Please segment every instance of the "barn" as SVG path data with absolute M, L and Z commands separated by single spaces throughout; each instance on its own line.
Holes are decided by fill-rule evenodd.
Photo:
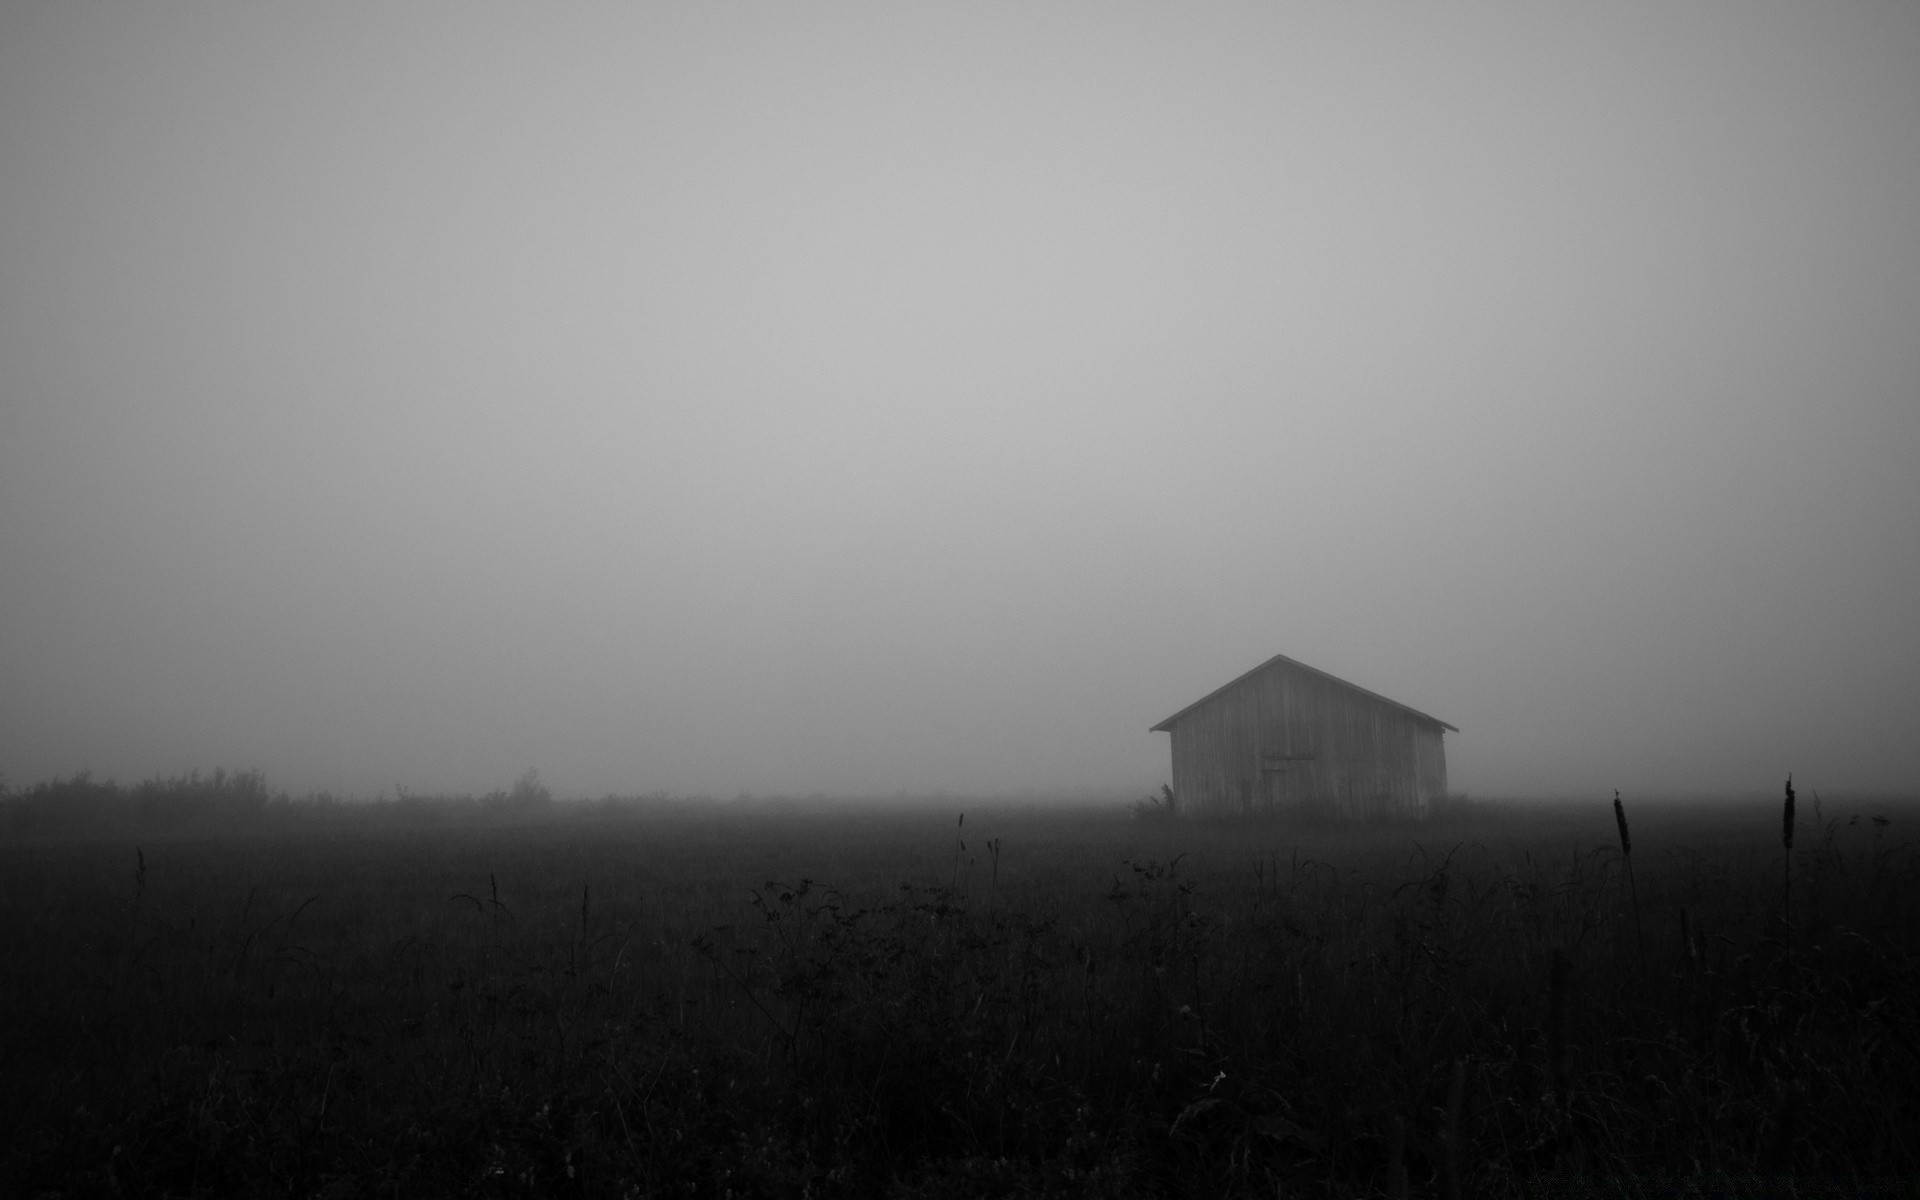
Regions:
M 1424 816 L 1432 802 L 1447 795 L 1443 731 L 1459 731 L 1453 725 L 1280 654 L 1151 727 L 1171 734 L 1172 788 L 1177 809 L 1189 816 L 1219 816 L 1315 812 L 1360 819 L 1390 815 Z

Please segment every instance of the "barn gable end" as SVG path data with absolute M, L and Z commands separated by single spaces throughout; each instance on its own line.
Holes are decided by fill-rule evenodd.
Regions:
M 1172 736 L 1172 787 L 1181 812 L 1198 816 L 1239 816 L 1317 811 L 1358 819 L 1395 815 L 1424 816 L 1432 802 L 1447 794 L 1443 735 L 1452 725 L 1289 658 L 1278 655 L 1153 727 Z

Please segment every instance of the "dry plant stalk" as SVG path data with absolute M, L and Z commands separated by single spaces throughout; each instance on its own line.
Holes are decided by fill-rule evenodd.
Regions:
M 1462 1112 L 1464 1099 L 1465 1059 L 1455 1059 L 1445 1119 L 1444 1143 L 1446 1180 L 1445 1189 L 1448 1200 L 1458 1200 L 1462 1193 Z
M 1549 1004 L 1546 1033 L 1547 1068 L 1549 1099 L 1558 1112 L 1564 1115 L 1568 1106 L 1564 1074 L 1565 1013 L 1570 963 L 1561 949 L 1555 947 L 1551 954 Z
M 1804 1094 L 1798 1087 L 1790 1087 L 1781 1098 L 1762 1157 L 1761 1166 L 1764 1174 L 1771 1176 L 1783 1176 L 1789 1173 L 1792 1163 L 1794 1142 L 1796 1138 L 1805 1098 Z
M 1406 1138 L 1406 1121 L 1404 1116 L 1396 1116 L 1394 1124 L 1388 1171 L 1387 1192 L 1391 1200 L 1407 1200 L 1409 1193 L 1409 1183 L 1405 1160 Z

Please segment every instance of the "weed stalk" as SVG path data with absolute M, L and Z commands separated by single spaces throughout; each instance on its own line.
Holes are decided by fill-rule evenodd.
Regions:
M 1782 932 L 1783 944 L 1791 944 L 1791 892 L 1792 864 L 1791 855 L 1795 830 L 1795 796 L 1791 774 L 1786 778 L 1782 828 L 1782 843 L 1785 854 L 1783 865 Z

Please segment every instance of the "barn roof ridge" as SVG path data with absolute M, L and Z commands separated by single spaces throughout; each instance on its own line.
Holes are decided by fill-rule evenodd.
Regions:
M 1448 730 L 1459 733 L 1458 727 L 1399 702 L 1282 654 L 1278 654 L 1216 689 L 1150 728 L 1152 732 L 1171 732 L 1174 724 L 1192 712 L 1251 678 L 1279 664 L 1283 663 L 1316 675 Z

